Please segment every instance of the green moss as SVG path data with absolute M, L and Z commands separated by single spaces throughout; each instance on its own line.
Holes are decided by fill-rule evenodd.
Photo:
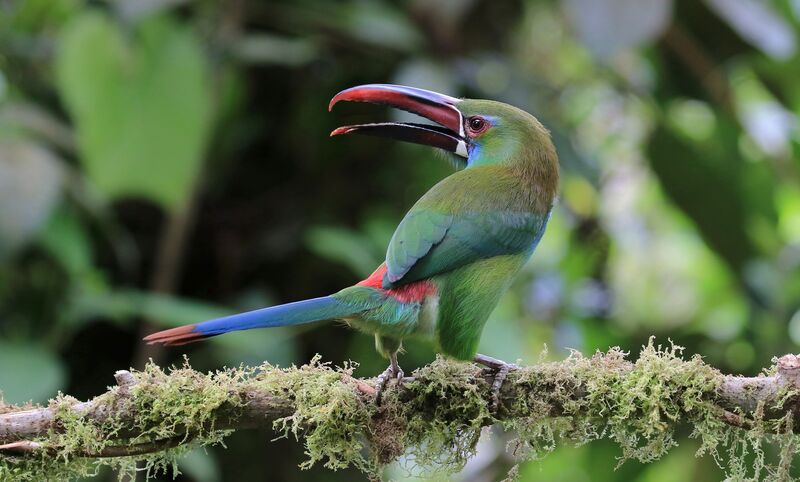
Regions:
M 166 371 L 150 363 L 143 372 L 134 373 L 136 384 L 129 388 L 115 387 L 96 400 L 102 408 L 121 404 L 125 412 L 137 414 L 131 421 L 112 417 L 100 422 L 70 409 L 77 401 L 68 397 L 59 396 L 49 404 L 57 420 L 47 436 L 34 440 L 45 448 L 35 455 L 20 456 L 0 455 L 0 481 L 70 480 L 95 474 L 101 464 L 111 466 L 122 474 L 132 474 L 137 460 L 144 460 L 146 478 L 176 470 L 176 459 L 193 447 L 218 444 L 230 432 L 217 428 L 215 418 L 221 409 L 233 413 L 247 402 L 240 395 L 254 390 L 292 400 L 296 409 L 292 416 L 276 421 L 276 429 L 286 434 L 303 435 L 309 459 L 300 467 L 305 468 L 319 461 L 333 469 L 354 465 L 365 471 L 377 473 L 377 467 L 362 452 L 374 406 L 361 399 L 351 383 L 338 383 L 343 379 L 352 380 L 350 367 L 336 370 L 314 358 L 310 364 L 298 368 L 280 369 L 267 364 L 254 368 L 241 367 L 203 375 L 185 366 Z M 153 455 L 96 459 L 91 456 L 111 447 L 136 445 L 150 442 L 176 439 L 184 444 Z M 131 390 L 124 397 L 122 390 Z
M 354 383 L 339 383 L 352 379 L 352 365 L 338 370 L 331 369 L 329 365 L 320 363 L 318 355 L 308 365 L 284 370 L 271 369 L 263 371 L 257 382 L 258 387 L 292 399 L 295 405 L 295 412 L 291 416 L 275 421 L 275 429 L 286 435 L 291 434 L 296 437 L 304 436 L 307 458 L 300 468 L 308 468 L 320 461 L 327 467 L 335 470 L 353 465 L 364 471 L 374 473 L 377 467 L 361 454 L 371 417 L 375 409 L 374 404 L 365 402 L 354 388 Z
M 512 417 L 503 425 L 518 432 L 519 438 L 513 444 L 514 452 L 524 458 L 537 458 L 552 450 L 560 439 L 578 445 L 602 438 L 613 439 L 622 449 L 619 465 L 631 459 L 646 463 L 657 460 L 676 444 L 675 432 L 679 425 L 694 427 L 691 436 L 702 443 L 696 455 L 710 454 L 724 471 L 728 480 L 793 480 L 788 476 L 793 456 L 797 450 L 797 436 L 791 432 L 791 419 L 765 420 L 763 406 L 751 414 L 740 413 L 750 424 L 750 430 L 737 429 L 723 422 L 720 408 L 714 403 L 722 374 L 707 365 L 696 355 L 685 361 L 681 356 L 682 348 L 673 344 L 656 346 L 651 338 L 634 364 L 626 361 L 626 354 L 617 348 L 588 358 L 574 351 L 567 360 L 523 369 L 515 383 L 522 385 L 530 396 L 516 401 L 510 409 Z M 771 465 L 766 462 L 764 448 L 767 444 L 777 446 L 780 453 L 779 460 Z M 796 393 L 787 392 L 781 400 L 794 400 Z M 781 409 L 781 402 L 771 409 Z
M 388 390 L 380 407 L 359 391 L 350 366 L 336 369 L 315 359 L 305 366 L 281 369 L 268 365 L 252 368 L 241 367 L 202 375 L 186 365 L 166 371 L 153 365 L 135 374 L 136 385 L 114 388 L 97 400 L 105 410 L 121 404 L 136 416 L 130 420 L 111 417 L 98 421 L 71 410 L 76 400 L 61 395 L 49 404 L 58 420 L 53 430 L 35 441 L 46 449 L 25 457 L 0 454 L 0 481 L 67 480 L 94 474 L 101 465 L 109 465 L 124 474 L 133 472 L 136 459 L 145 459 L 147 476 L 174 471 L 177 458 L 192 447 L 217 444 L 229 433 L 216 423 L 220 413 L 234 413 L 248 402 L 242 394 L 254 391 L 291 401 L 294 413 L 275 422 L 275 429 L 284 436 L 292 436 L 305 443 L 307 458 L 300 469 L 319 463 L 334 470 L 353 465 L 378 480 L 382 467 L 403 455 L 415 464 L 448 473 L 458 471 L 473 454 L 483 427 L 497 422 L 518 435 L 509 449 L 521 460 L 542 457 L 561 443 L 583 444 L 602 437 L 616 441 L 621 448 L 620 465 L 631 458 L 646 463 L 662 457 L 675 443 L 675 432 L 680 423 L 693 427 L 693 436 L 702 442 L 698 455 L 711 454 L 731 480 L 790 480 L 791 463 L 799 445 L 790 414 L 773 420 L 764 415 L 798 399 L 795 392 L 786 391 L 775 407 L 760 406 L 752 413 L 740 413 L 751 428 L 745 431 L 723 424 L 715 400 L 720 374 L 696 357 L 684 361 L 679 346 L 657 346 L 651 341 L 633 364 L 619 348 L 587 357 L 575 352 L 562 362 L 544 363 L 511 373 L 506 384 L 503 407 L 498 415 L 489 410 L 489 387 L 474 365 L 440 359 L 416 372 L 405 390 Z M 154 455 L 99 459 L 90 457 L 110 448 L 167 440 L 181 442 L 181 446 Z M 775 460 L 767 461 L 767 445 L 777 446 Z M 20 409 L 3 405 L 1 411 Z
M 404 429 L 401 444 L 415 462 L 423 466 L 440 468 L 447 471 L 460 468 L 473 454 L 482 429 L 490 419 L 487 384 L 475 379 L 476 368 L 470 364 L 449 362 L 441 357 L 415 374 L 417 380 L 409 385 L 410 396 L 406 399 L 395 401 L 396 415 Z
M 56 421 L 47 436 L 32 440 L 42 446 L 43 450 L 35 455 L 18 456 L 0 455 L 0 481 L 10 480 L 19 481 L 68 480 L 95 475 L 102 464 L 110 466 L 119 472 L 120 476 L 133 474 L 137 461 L 144 462 L 144 471 L 148 478 L 175 468 L 176 459 L 194 446 L 218 444 L 227 432 L 214 429 L 213 411 L 223 404 L 237 403 L 231 398 L 229 390 L 246 379 L 249 370 L 228 370 L 206 375 L 197 373 L 186 366 L 166 372 L 152 364 L 142 372 L 136 374 L 137 384 L 130 388 L 130 397 L 121 397 L 120 387 L 115 387 L 96 400 L 101 408 L 114 404 L 127 404 L 129 409 L 138 415 L 131 421 L 111 417 L 98 421 L 72 409 L 78 400 L 60 395 L 49 403 Z M 133 457 L 97 458 L 91 457 L 110 447 L 126 447 L 182 436 L 186 444 L 159 453 Z M 125 433 L 138 433 L 129 437 Z

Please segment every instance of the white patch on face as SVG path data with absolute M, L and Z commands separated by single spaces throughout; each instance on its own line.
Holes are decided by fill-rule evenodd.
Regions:
M 455 154 L 459 155 L 460 156 L 466 158 L 468 157 L 468 152 L 466 142 L 462 140 L 459 140 L 456 149 Z

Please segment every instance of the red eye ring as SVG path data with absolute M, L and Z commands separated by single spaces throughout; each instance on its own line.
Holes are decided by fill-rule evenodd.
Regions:
M 467 119 L 467 127 L 469 131 L 473 134 L 479 134 L 486 130 L 489 126 L 489 123 L 483 118 L 479 116 L 472 116 Z

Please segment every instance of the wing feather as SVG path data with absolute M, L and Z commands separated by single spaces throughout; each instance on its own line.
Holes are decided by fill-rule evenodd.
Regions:
M 490 212 L 472 212 L 456 214 L 447 214 L 428 209 L 411 210 L 399 225 L 388 247 L 386 260 L 387 270 L 383 284 L 387 288 L 396 286 L 441 274 L 477 260 L 505 254 L 532 252 L 543 233 L 547 217 L 525 212 L 504 211 Z
M 386 278 L 392 283 L 403 277 L 414 265 L 417 261 L 428 253 L 432 247 L 443 239 L 452 222 L 454 216 L 425 210 L 411 211 L 399 225 L 390 243 L 386 259 L 387 269 Z

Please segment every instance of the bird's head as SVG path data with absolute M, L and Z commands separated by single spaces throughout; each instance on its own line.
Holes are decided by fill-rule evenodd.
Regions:
M 460 158 L 460 165 L 467 168 L 495 164 L 511 164 L 543 173 L 552 172 L 557 182 L 558 161 L 548 132 L 536 118 L 525 111 L 504 103 L 488 100 L 460 99 L 422 89 L 390 84 L 368 84 L 347 89 L 335 95 L 330 102 L 329 110 L 340 101 L 368 102 L 387 105 L 414 113 L 434 122 L 439 125 L 393 122 L 384 122 L 346 126 L 335 129 L 330 135 L 355 133 L 385 137 L 437 147 L 455 154 Z

